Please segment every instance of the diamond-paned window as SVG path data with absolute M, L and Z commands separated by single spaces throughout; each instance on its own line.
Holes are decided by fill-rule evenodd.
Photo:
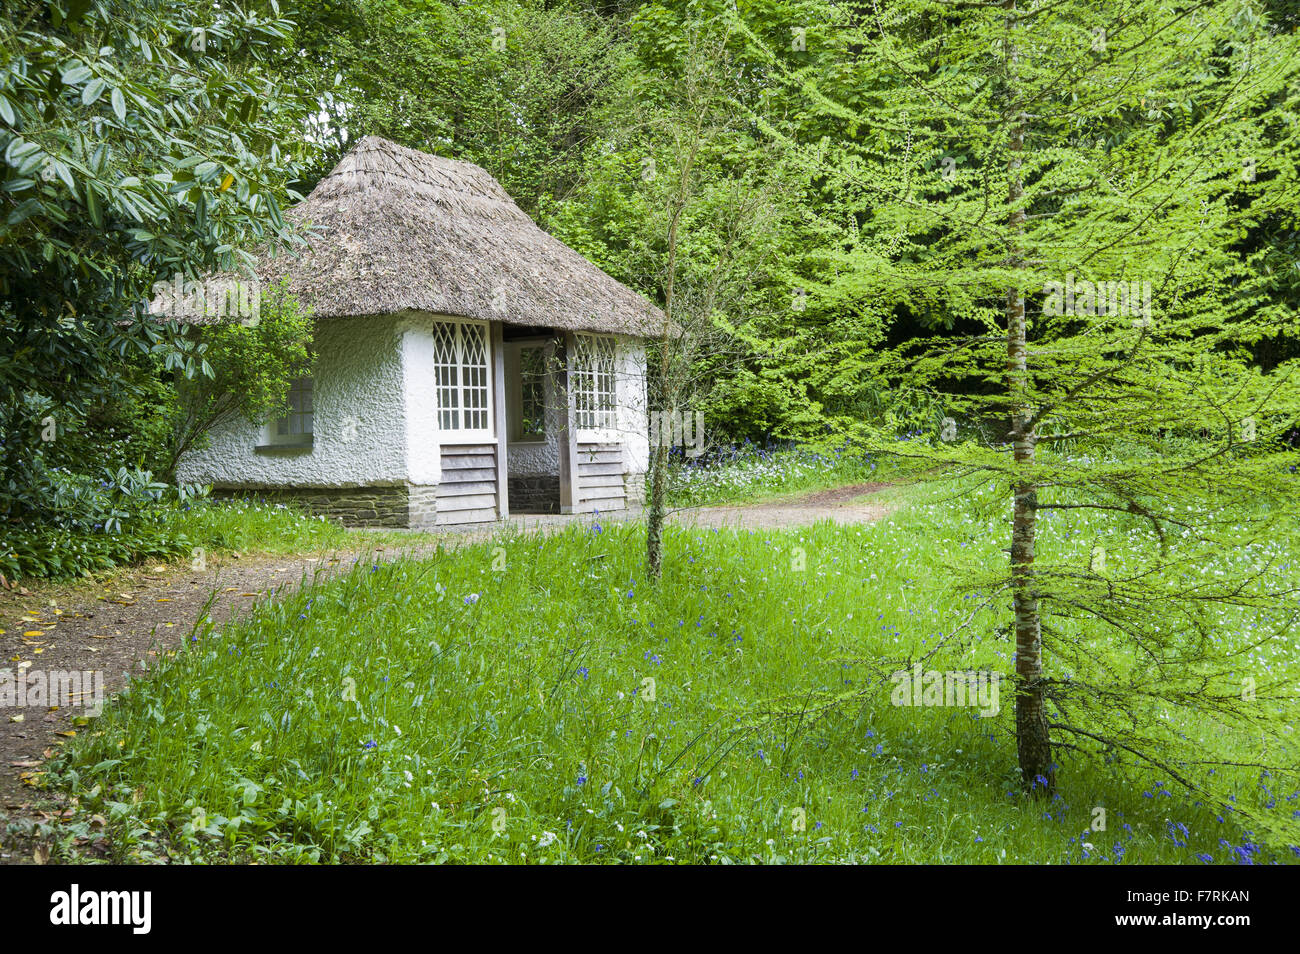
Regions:
M 438 404 L 439 429 L 451 431 L 490 431 L 490 419 L 487 326 L 457 322 L 438 322 L 433 325 L 434 343 L 434 365 Z
M 576 350 L 573 375 L 575 422 L 576 428 L 593 430 L 612 429 L 616 426 L 615 341 L 614 337 L 579 334 L 576 338 Z

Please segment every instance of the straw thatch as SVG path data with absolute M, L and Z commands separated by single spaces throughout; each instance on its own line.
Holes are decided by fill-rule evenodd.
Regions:
M 653 337 L 662 334 L 663 313 L 651 303 L 536 226 L 489 173 L 475 165 L 434 156 L 371 135 L 360 141 L 286 218 L 311 228 L 306 249 L 259 257 L 256 273 L 264 287 L 288 279 L 289 292 L 321 318 L 388 314 L 414 310 L 575 331 L 591 331 Z M 185 316 L 191 322 L 211 321 L 210 310 Z

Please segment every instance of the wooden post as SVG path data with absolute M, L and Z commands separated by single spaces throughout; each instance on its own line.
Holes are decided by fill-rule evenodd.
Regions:
M 491 346 L 493 358 L 495 424 L 497 435 L 496 475 L 498 519 L 503 520 L 509 517 L 507 452 L 509 428 L 505 390 L 505 351 L 502 321 L 491 322 Z
M 560 496 L 560 513 L 567 514 L 578 512 L 579 499 L 577 492 L 578 470 L 574 396 L 570 387 L 572 363 L 576 355 L 576 336 L 571 332 L 565 332 L 558 351 L 556 384 L 563 401 L 564 412 L 560 432 L 558 436 Z

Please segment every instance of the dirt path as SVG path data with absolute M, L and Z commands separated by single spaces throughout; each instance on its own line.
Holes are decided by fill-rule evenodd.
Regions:
M 479 529 L 413 536 L 412 545 L 364 548 L 307 555 L 226 555 L 209 557 L 206 566 L 198 570 L 186 564 L 154 565 L 120 571 L 104 582 L 0 592 L 0 668 L 16 673 L 29 671 L 101 671 L 107 695 L 120 690 L 127 679 L 144 674 L 157 656 L 178 644 L 207 607 L 216 623 L 248 612 L 259 599 L 273 598 L 277 591 L 338 573 L 362 558 L 385 559 L 492 537 L 501 527 L 495 523 Z M 59 817 L 62 807 L 29 784 L 56 746 L 79 729 L 75 722 L 86 713 L 82 706 L 27 706 L 20 708 L 0 706 L 0 864 L 25 863 L 41 857 L 40 839 L 33 834 L 38 824 Z M 845 523 L 870 522 L 885 514 L 886 507 L 868 497 L 886 484 L 859 484 L 786 499 L 750 505 L 698 508 L 672 513 L 670 521 L 688 525 L 737 529 L 803 526 L 823 520 Z M 627 514 L 603 514 L 598 517 L 520 516 L 510 522 L 515 527 L 547 531 L 569 525 L 574 520 L 624 520 Z
M 870 496 L 890 485 L 882 483 L 865 483 L 834 488 L 798 497 L 746 505 L 709 507 L 675 513 L 673 521 L 709 527 L 724 527 L 738 529 L 783 528 L 809 525 L 826 520 L 841 524 L 873 522 L 885 514 L 887 507 Z

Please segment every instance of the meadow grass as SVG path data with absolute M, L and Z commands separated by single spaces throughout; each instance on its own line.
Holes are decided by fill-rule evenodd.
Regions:
M 1006 521 L 932 490 L 891 490 L 899 509 L 875 525 L 741 532 L 669 527 L 663 580 L 643 579 L 644 528 L 638 524 L 574 526 L 555 536 L 511 535 L 414 560 L 360 561 L 346 576 L 260 604 L 248 619 L 218 628 L 207 622 L 78 734 L 50 765 L 49 783 L 78 799 L 64 843 L 99 832 L 91 820 L 106 819 L 112 858 L 119 860 L 575 862 L 1181 863 L 1294 862 L 1286 844 L 1262 844 L 1231 815 L 1182 793 L 1170 778 L 1123 760 L 1107 765 L 1062 752 L 1058 796 L 1041 802 L 1020 793 L 1009 688 L 999 714 L 985 719 L 972 708 L 893 706 L 877 663 L 918 654 L 970 618 L 981 636 L 954 667 L 1009 672 L 1009 645 L 995 631 L 1004 618 L 952 584 L 954 562 L 976 566 L 1004 559 Z M 1268 790 L 1258 773 L 1243 771 L 1230 782 L 1242 804 L 1276 800 L 1279 815 L 1297 808 L 1297 792 Z M 1091 540 L 1048 524 L 1043 551 L 1077 548 L 1084 560 Z M 1093 830 L 1097 807 L 1105 808 L 1106 829 Z
M 296 505 L 239 498 L 226 500 L 200 500 L 188 509 L 174 508 L 168 511 L 168 532 L 215 551 L 243 551 L 279 554 L 314 552 L 329 549 L 354 549 L 391 543 L 410 543 L 416 538 L 410 532 L 397 530 L 378 530 L 359 533 L 321 515 L 312 516 Z
M 887 462 L 870 458 L 858 453 L 834 452 L 822 453 L 807 447 L 767 447 L 746 443 L 738 446 L 716 448 L 706 455 L 691 459 L 679 451 L 670 456 L 667 471 L 667 496 L 671 506 L 685 507 L 756 501 L 811 492 L 854 483 L 888 479 Z

